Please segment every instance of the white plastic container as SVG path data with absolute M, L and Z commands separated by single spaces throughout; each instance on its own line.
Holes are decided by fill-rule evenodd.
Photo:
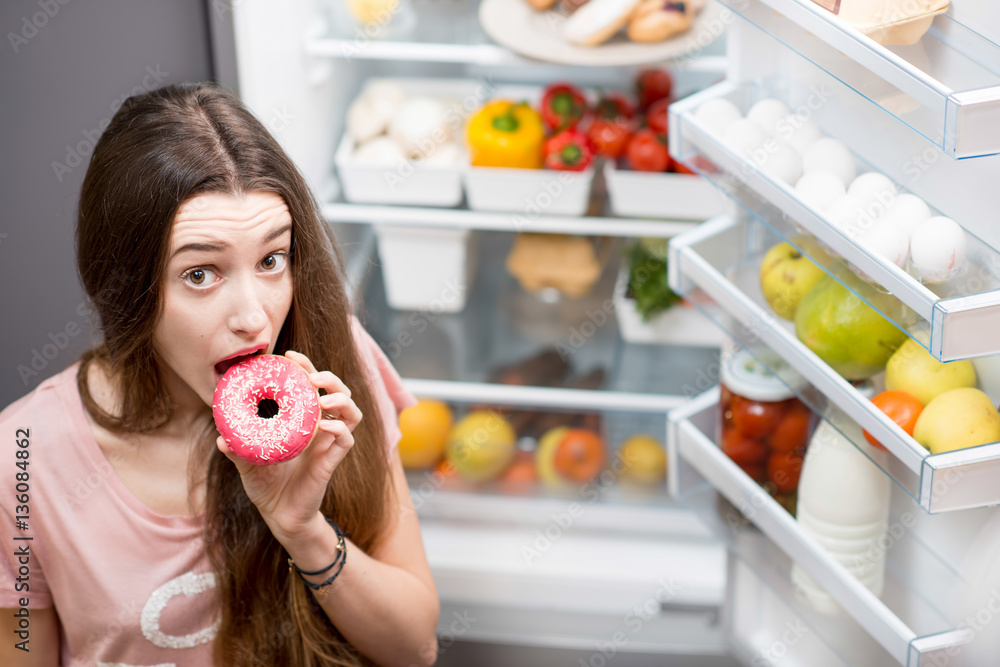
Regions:
M 616 216 L 689 220 L 705 220 L 734 210 L 732 202 L 709 182 L 698 176 L 689 174 L 645 172 L 618 169 L 609 161 L 603 168 L 611 209 Z
M 463 166 L 429 166 L 410 161 L 401 161 L 394 165 L 372 165 L 356 163 L 351 157 L 356 146 L 352 138 L 345 133 L 337 149 L 335 160 L 346 200 L 353 203 L 456 207 L 462 202 L 462 178 Z
M 531 169 L 469 166 L 464 173 L 464 182 L 469 208 L 474 210 L 519 213 L 531 220 L 540 215 L 583 216 L 587 211 L 595 170 L 591 167 L 579 172 L 541 169 Z M 497 86 L 491 97 L 491 101 L 505 99 L 516 102 L 525 101 L 535 110 L 539 109 L 544 91 L 544 87 L 529 85 Z M 583 90 L 591 105 L 597 98 L 595 91 Z
M 885 537 L 888 527 L 891 495 L 890 478 L 827 421 L 820 423 L 813 435 L 806 453 L 798 489 L 797 520 L 802 530 L 810 535 L 854 576 L 877 596 L 882 594 L 885 580 Z M 839 605 L 803 570 L 795 563 L 790 577 L 804 601 L 822 613 L 833 615 L 839 614 Z M 861 429 L 845 417 L 837 420 L 841 428 L 851 428 L 852 438 L 864 441 Z
M 457 207 L 462 201 L 462 174 L 467 166 L 467 156 L 458 164 L 451 166 L 424 165 L 415 160 L 401 160 L 395 164 L 377 165 L 359 163 L 352 158 L 356 145 L 352 137 L 345 131 L 335 155 L 335 161 L 346 201 L 355 203 Z M 399 84 L 408 98 L 419 95 L 440 99 L 445 105 L 454 143 L 460 146 L 464 154 L 464 123 L 477 105 L 482 105 L 492 92 L 482 81 L 462 79 L 399 78 L 395 79 L 373 78 L 366 85 L 374 85 L 389 81 Z
M 579 172 L 554 170 L 489 167 L 468 167 L 463 174 L 469 207 L 474 210 L 507 212 L 523 214 L 529 221 L 541 215 L 556 215 L 583 216 L 587 211 L 595 169 L 589 168 Z
M 456 313 L 464 308 L 475 271 L 477 260 L 475 231 L 467 229 L 449 229 L 375 224 L 375 230 L 388 303 L 393 309 L 431 311 L 437 313 Z
M 612 300 L 621 336 L 626 342 L 648 344 L 667 344 L 709 347 L 720 347 L 724 339 L 721 329 L 715 325 L 693 306 L 679 304 L 661 313 L 648 322 L 643 321 L 642 317 L 636 309 L 635 301 L 625 296 L 627 290 L 629 271 L 627 262 L 623 262 L 616 279 Z

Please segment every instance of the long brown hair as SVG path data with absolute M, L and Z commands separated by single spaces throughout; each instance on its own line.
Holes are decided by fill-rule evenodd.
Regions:
M 83 355 L 77 379 L 82 401 L 97 423 L 113 432 L 138 434 L 151 432 L 169 423 L 174 410 L 161 382 L 162 373 L 152 341 L 162 308 L 161 278 L 165 270 L 173 220 L 180 205 L 200 193 L 215 192 L 237 195 L 253 191 L 273 192 L 283 197 L 293 219 L 291 265 L 293 280 L 293 304 L 277 339 L 276 355 L 293 348 L 307 355 L 319 370 L 329 369 L 345 381 L 364 417 L 354 432 L 356 443 L 332 476 L 320 511 L 351 533 L 351 540 L 368 553 L 374 548 L 385 524 L 390 491 L 383 425 L 354 343 L 351 324 L 351 304 L 343 286 L 343 264 L 328 226 L 320 218 L 316 201 L 300 173 L 263 125 L 231 94 L 211 83 L 172 85 L 127 99 L 97 143 L 82 187 L 76 236 L 79 275 L 101 323 L 103 343 Z M 298 578 L 289 574 L 285 553 L 245 494 L 237 469 L 215 448 L 215 424 L 208 424 L 192 459 L 206 476 L 205 543 L 218 583 L 221 623 L 214 647 L 219 665 L 355 665 L 368 663 L 333 627 Z M 95 361 L 106 371 L 121 398 L 117 413 L 101 409 L 88 387 L 88 367 Z M 274 619 L 293 619 L 276 629 Z

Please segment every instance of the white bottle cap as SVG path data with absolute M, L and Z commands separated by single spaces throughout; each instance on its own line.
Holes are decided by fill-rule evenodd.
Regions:
M 807 386 L 807 380 L 791 367 L 786 361 L 769 350 L 756 350 L 756 357 L 745 349 L 740 349 L 722 359 L 721 381 L 732 393 L 751 400 L 769 402 L 778 402 L 792 397 Z

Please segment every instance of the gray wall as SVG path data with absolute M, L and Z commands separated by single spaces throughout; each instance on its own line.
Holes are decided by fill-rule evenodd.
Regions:
M 0 410 L 38 385 L 41 381 L 75 362 L 79 354 L 98 340 L 76 275 L 73 234 L 80 187 L 89 159 L 89 148 L 125 97 L 135 92 L 177 82 L 213 79 L 209 21 L 225 18 L 231 0 L 6 0 L 0 6 L 0 118 L 3 124 L 0 133 L 0 318 Z

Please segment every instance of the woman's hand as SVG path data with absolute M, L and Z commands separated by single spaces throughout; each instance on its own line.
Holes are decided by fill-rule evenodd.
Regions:
M 351 398 L 351 392 L 341 380 L 329 371 L 319 372 L 305 355 L 289 350 L 285 356 L 306 370 L 313 385 L 326 391 L 326 395 L 320 397 L 321 417 L 318 430 L 305 450 L 293 459 L 272 465 L 263 466 L 250 463 L 232 453 L 221 435 L 217 440 L 217 447 L 237 466 L 247 495 L 257 508 L 277 539 L 281 542 L 306 532 L 316 519 L 331 475 L 355 442 L 352 433 L 362 418 L 362 414 Z

